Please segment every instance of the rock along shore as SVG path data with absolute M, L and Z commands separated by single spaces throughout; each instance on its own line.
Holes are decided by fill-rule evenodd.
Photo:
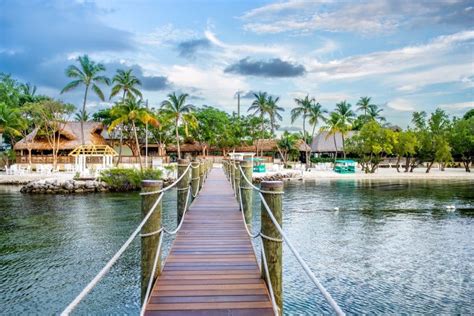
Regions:
M 109 191 L 108 185 L 104 182 L 93 180 L 69 180 L 61 181 L 57 179 L 53 179 L 51 180 L 43 180 L 33 181 L 23 186 L 20 191 L 24 193 L 57 194 L 85 193 L 100 192 L 105 192 Z

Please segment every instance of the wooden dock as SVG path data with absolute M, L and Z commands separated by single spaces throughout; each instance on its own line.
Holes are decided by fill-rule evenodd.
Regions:
M 270 298 L 266 285 L 261 276 L 250 238 L 247 234 L 239 207 L 230 184 L 227 180 L 222 169 L 212 169 L 199 195 L 186 214 L 183 225 L 174 242 L 164 265 L 163 271 L 154 285 L 152 293 L 146 307 L 145 315 L 274 315 Z

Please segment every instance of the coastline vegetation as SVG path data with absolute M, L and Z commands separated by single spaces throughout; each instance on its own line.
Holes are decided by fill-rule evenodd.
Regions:
M 133 168 L 111 168 L 113 169 L 102 170 L 100 176 L 100 180 L 106 183 L 111 191 L 115 191 L 120 192 L 128 191 L 139 190 L 141 186 L 141 182 L 146 179 L 149 180 L 157 180 L 162 179 L 163 174 L 162 174 L 161 170 L 147 169 L 138 170 Z
M 185 143 L 205 143 L 202 155 L 208 155 L 209 147 L 218 148 L 224 155 L 238 146 L 256 144 L 257 156 L 265 154 L 259 146 L 259 140 L 277 139 L 278 152 L 284 163 L 301 158 L 296 147 L 298 141 L 303 140 L 309 147 L 317 131 L 327 131 L 328 139 L 336 144 L 336 135 L 342 135 L 342 158 L 350 157 L 358 160 L 366 173 L 375 172 L 383 158 L 395 157 L 397 170 L 409 172 L 422 165 L 426 165 L 426 172 L 430 171 L 435 162 L 445 165 L 454 161 L 461 162 L 468 173 L 474 157 L 474 108 L 461 117 L 451 117 L 443 110 L 437 109 L 432 113 L 414 112 L 409 126 L 405 129 L 390 124 L 382 114 L 384 110 L 368 97 L 361 97 L 355 107 L 344 100 L 336 104 L 334 110 L 329 112 L 311 95 L 294 99 L 295 104 L 290 114 L 292 124 L 301 119 L 304 127 L 301 132 L 293 133 L 284 130 L 278 137 L 276 132 L 280 127 L 284 110 L 280 103 L 280 98 L 264 92 L 255 93 L 253 102 L 248 109 L 249 114 L 239 116 L 235 113 L 229 113 L 208 105 L 197 106 L 189 103 L 190 96 L 186 94 L 170 93 L 164 101 L 155 105 L 144 101 L 140 90 L 141 82 L 133 73 L 132 69 L 118 69 L 111 80 L 104 75 L 106 70 L 104 66 L 91 60 L 85 55 L 78 58 L 77 63 L 66 68 L 66 76 L 72 79 L 60 93 L 66 93 L 81 86 L 85 87 L 82 108 L 77 112 L 74 106 L 47 96 L 36 94 L 36 87 L 28 83 L 21 83 L 6 74 L 0 74 L 0 131 L 11 145 L 35 130 L 49 141 L 56 162 L 58 140 L 65 122 L 74 118 L 82 123 L 90 119 L 107 125 L 110 138 L 118 142 L 120 157 L 124 145 L 128 146 L 135 157 L 141 157 L 140 146 L 144 139 L 147 128 L 150 141 L 161 146 L 176 144 L 178 159 L 181 155 L 180 146 Z M 102 100 L 108 99 L 115 102 L 111 106 L 93 113 L 87 112 L 87 100 L 90 89 Z M 303 160 L 309 162 L 324 158 L 311 158 L 308 150 Z M 1 159 L 8 160 L 13 156 L 11 152 L 4 152 Z M 110 95 L 106 98 L 105 87 L 112 85 Z M 349 137 L 349 131 L 355 131 L 354 136 Z

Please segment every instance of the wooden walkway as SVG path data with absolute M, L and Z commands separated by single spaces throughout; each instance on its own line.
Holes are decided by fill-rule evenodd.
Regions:
M 267 288 L 261 277 L 250 239 L 246 232 L 240 211 L 229 182 L 226 179 L 222 169 L 212 169 L 199 195 L 190 208 L 173 244 L 162 273 L 155 284 L 149 301 L 146 308 L 146 315 L 274 315 Z

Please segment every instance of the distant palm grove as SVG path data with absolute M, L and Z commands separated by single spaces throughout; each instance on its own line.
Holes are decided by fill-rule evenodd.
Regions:
M 423 164 L 428 173 L 435 161 L 446 167 L 453 163 L 461 163 L 468 173 L 474 156 L 474 110 L 470 110 L 462 117 L 449 117 L 445 111 L 438 109 L 432 113 L 414 112 L 408 128 L 402 129 L 389 123 L 383 115 L 383 109 L 369 97 L 361 97 L 354 106 L 342 99 L 331 113 L 317 101 L 317 96 L 308 95 L 295 99 L 290 112 L 291 122 L 302 126 L 301 132 L 295 133 L 284 131 L 277 137 L 276 132 L 282 119 L 285 105 L 280 104 L 280 98 L 265 92 L 256 93 L 246 115 L 231 114 L 212 106 L 191 104 L 187 93 L 171 93 L 161 102 L 148 102 L 143 99 L 140 82 L 131 69 L 118 69 L 112 78 L 105 77 L 105 66 L 92 60 L 85 54 L 66 69 L 65 74 L 71 80 L 60 92 L 66 94 L 74 90 L 83 93 L 83 102 L 79 105 L 71 105 L 44 95 L 37 95 L 35 86 L 28 83 L 20 83 L 7 74 L 0 74 L 0 132 L 11 145 L 37 129 L 43 135 L 60 132 L 61 123 L 72 120 L 81 121 L 81 140 L 84 145 L 84 121 L 102 122 L 109 133 L 120 142 L 119 156 L 124 143 L 132 150 L 134 156 L 141 157 L 140 147 L 145 143 L 145 129 L 151 143 L 161 145 L 174 144 L 177 149 L 177 158 L 182 157 L 180 146 L 196 142 L 205 143 L 210 148 L 217 148 L 224 154 L 242 145 L 258 144 L 258 140 L 275 139 L 280 154 L 292 160 L 300 159 L 305 162 L 317 162 L 319 158 L 311 157 L 310 149 L 302 156 L 295 145 L 302 140 L 309 146 L 317 133 L 325 130 L 327 139 L 336 143 L 336 135 L 342 136 L 342 147 L 341 158 L 350 157 L 357 160 L 365 172 L 373 173 L 385 157 L 396 157 L 398 170 L 408 172 Z M 114 102 L 112 106 L 94 113 L 88 112 L 87 103 L 91 93 L 101 100 Z M 3 160 L 14 160 L 14 151 L 6 150 L 1 153 Z M 265 155 L 256 145 L 256 155 Z

